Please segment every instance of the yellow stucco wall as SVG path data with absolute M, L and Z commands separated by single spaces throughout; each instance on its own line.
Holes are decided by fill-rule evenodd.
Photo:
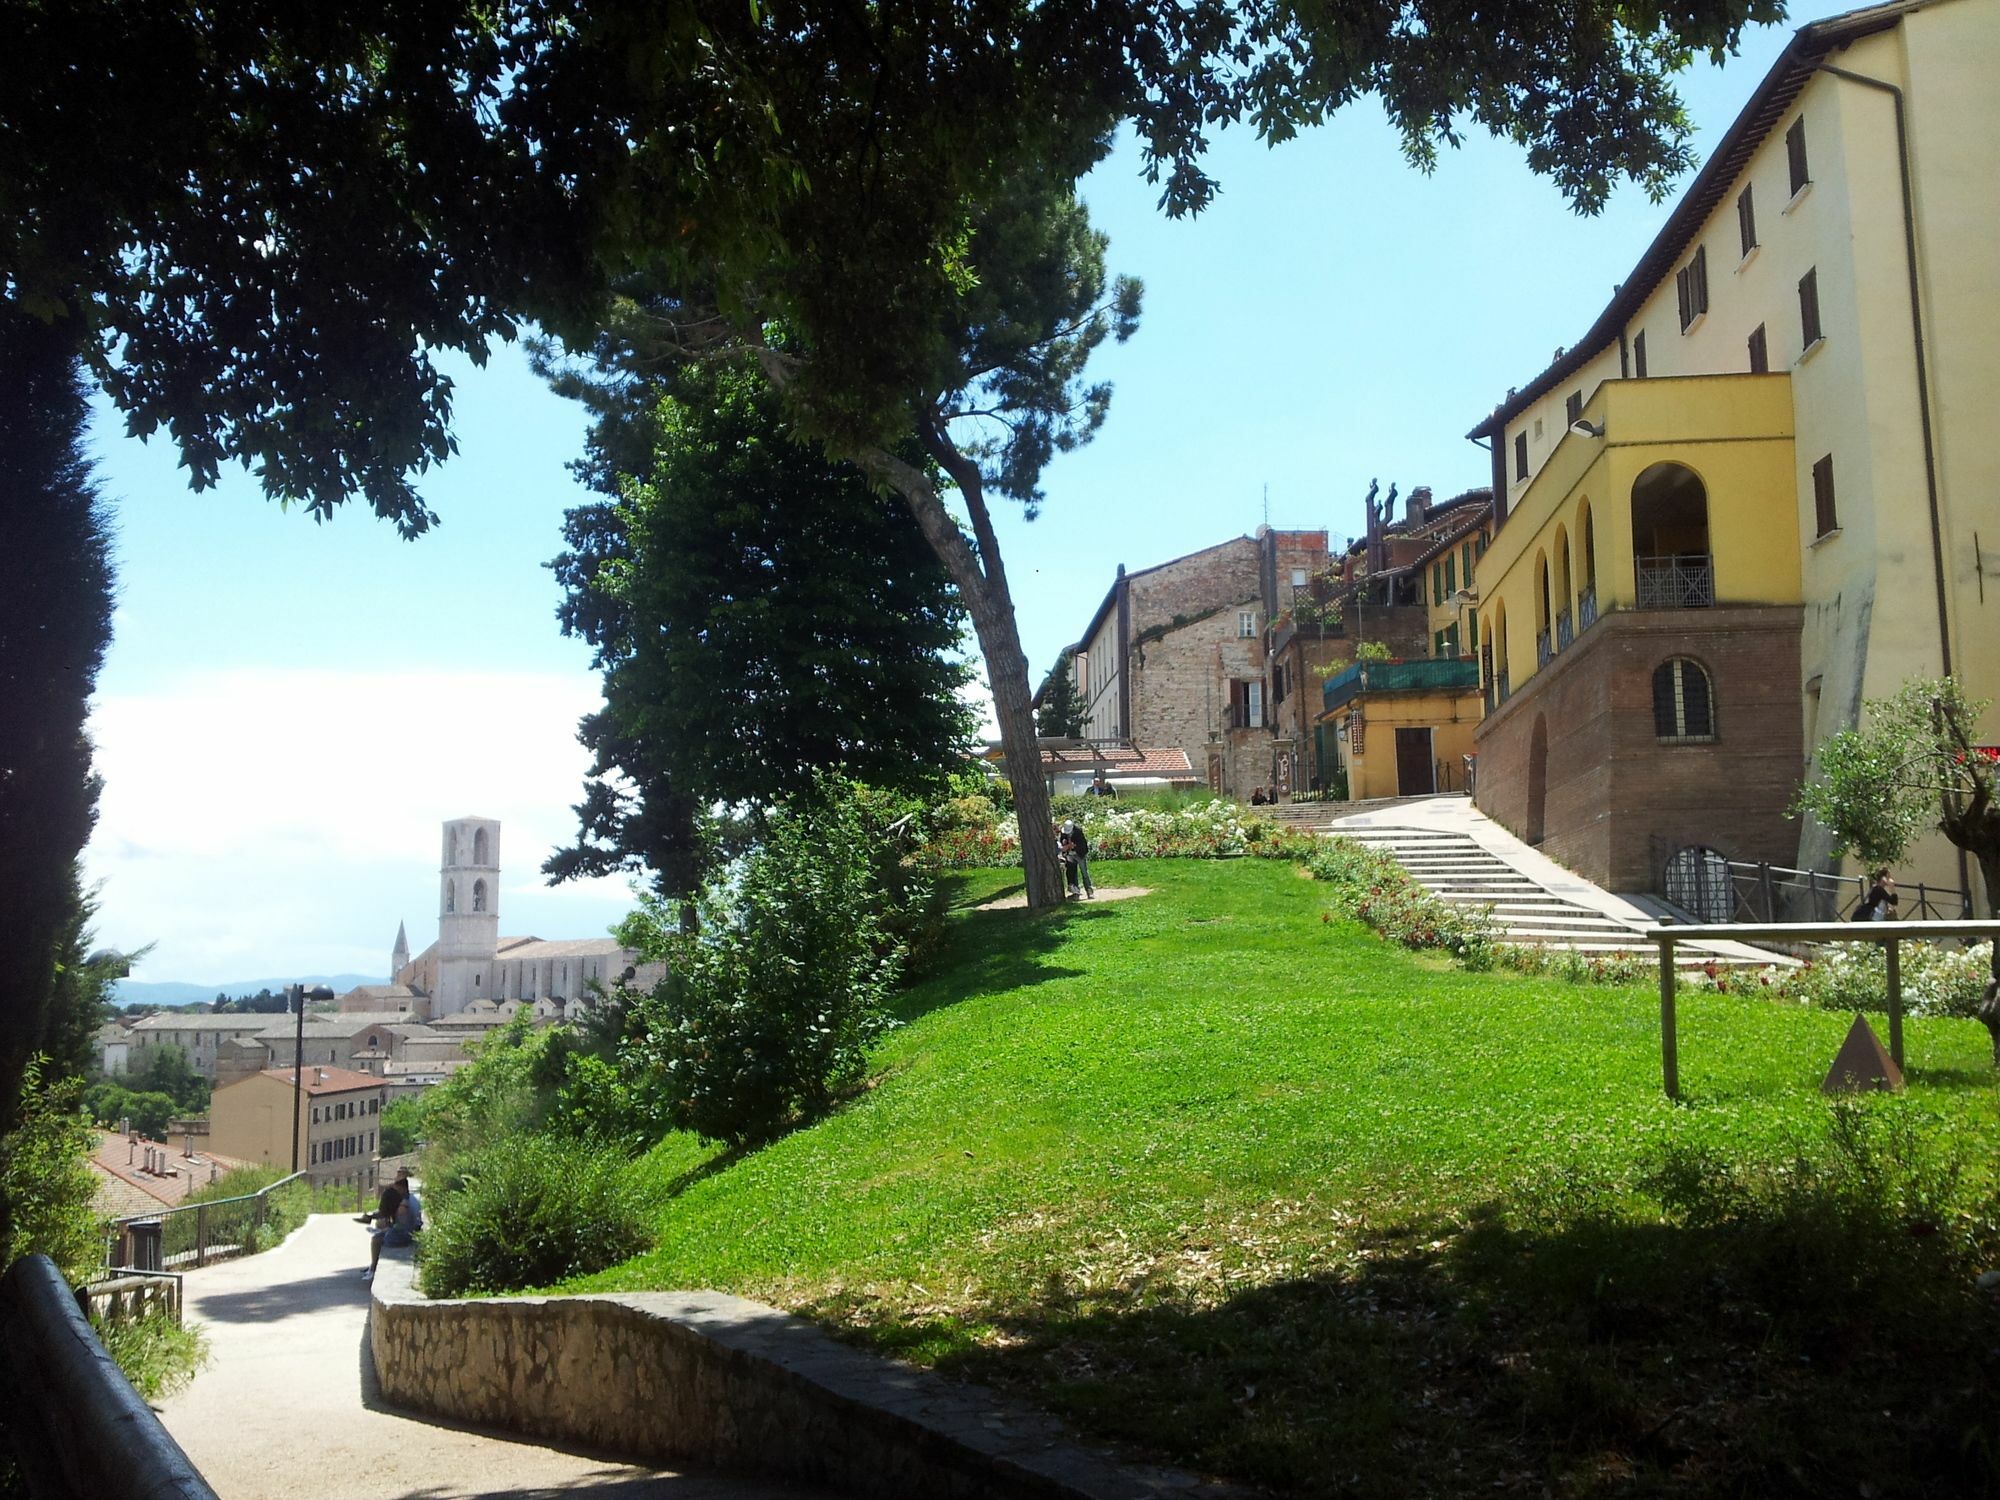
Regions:
M 1514 691 L 1536 672 L 1542 571 L 1549 578 L 1551 619 L 1594 583 L 1599 614 L 1636 603 L 1632 489 L 1644 472 L 1665 461 L 1691 469 L 1706 490 L 1708 531 L 1717 603 L 1799 603 L 1800 555 L 1792 493 L 1793 421 L 1787 375 L 1693 377 L 1606 382 L 1585 407 L 1584 419 L 1605 429 L 1602 439 L 1567 434 L 1500 531 L 1478 569 L 1480 635 L 1494 644 L 1495 671 L 1506 667 Z M 1563 587 L 1564 543 L 1568 548 L 1568 588 Z
M 1347 728 L 1350 735 L 1338 739 L 1340 757 L 1348 775 L 1350 799 L 1359 800 L 1399 796 L 1395 729 L 1400 728 L 1429 728 L 1432 732 L 1432 758 L 1449 768 L 1439 787 L 1462 788 L 1460 767 L 1463 757 L 1474 752 L 1473 738 L 1484 707 L 1477 692 L 1368 694 L 1326 716 L 1326 722 L 1336 733 Z M 1364 706 L 1363 752 L 1357 756 L 1351 749 L 1351 716 L 1357 702 Z

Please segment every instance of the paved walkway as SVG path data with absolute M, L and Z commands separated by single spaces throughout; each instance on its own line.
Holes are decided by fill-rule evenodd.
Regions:
M 212 1360 L 188 1388 L 162 1405 L 161 1419 L 223 1500 L 543 1500 L 578 1493 L 599 1500 L 824 1500 L 824 1492 L 754 1480 L 655 1469 L 400 1414 L 379 1403 L 366 1339 L 368 1234 L 352 1218 L 321 1214 L 273 1251 L 191 1272 L 186 1279 L 187 1316 L 207 1333 Z

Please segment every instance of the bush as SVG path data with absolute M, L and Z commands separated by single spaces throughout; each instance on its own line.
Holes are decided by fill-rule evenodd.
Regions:
M 47 1254 L 72 1282 L 81 1280 L 104 1259 L 103 1225 L 93 1208 L 95 1181 L 85 1162 L 92 1149 L 94 1134 L 80 1111 L 80 1081 L 71 1079 L 48 1085 L 43 1080 L 41 1058 L 32 1059 L 24 1076 L 17 1127 L 0 1140 L 0 1270 L 26 1254 Z
M 420 1100 L 412 1095 L 391 1101 L 382 1111 L 379 1125 L 381 1154 L 385 1156 L 399 1156 L 413 1151 L 422 1137 L 422 1114 Z
M 199 1329 L 178 1324 L 167 1314 L 156 1314 L 145 1318 L 110 1322 L 96 1328 L 102 1343 L 122 1372 L 145 1401 L 152 1403 L 183 1388 L 209 1359 L 207 1341 Z
M 521 1136 L 457 1159 L 445 1179 L 433 1185 L 427 1205 L 428 1228 L 418 1237 L 418 1261 L 423 1291 L 433 1298 L 499 1293 L 549 1285 L 619 1263 L 652 1243 L 650 1220 L 630 1164 L 618 1150 L 544 1132 Z
M 1767 970 L 1764 977 L 1773 996 L 1831 1010 L 1884 1012 L 1887 1007 L 1887 960 L 1884 946 L 1870 941 L 1824 945 L 1806 965 L 1792 971 Z M 1900 944 L 1900 965 L 1904 1010 L 1908 1015 L 1974 1018 L 1991 972 L 1991 944 L 1956 947 L 1914 940 Z
M 667 965 L 667 975 L 652 993 L 629 1003 L 621 1059 L 656 1092 L 666 1119 L 707 1139 L 737 1144 L 773 1136 L 799 1119 L 821 1112 L 864 1075 L 866 1046 L 890 1024 L 884 1004 L 897 976 L 900 956 L 884 918 L 890 900 L 876 883 L 875 850 L 850 786 L 825 777 L 813 797 L 795 800 L 774 814 L 760 843 L 698 895 L 699 930 L 683 934 L 669 908 L 650 900 L 619 930 L 622 942 Z
M 1092 862 L 1130 858 L 1217 858 L 1241 856 L 1305 859 L 1320 842 L 1311 834 L 1289 829 L 1272 820 L 1246 811 L 1236 803 L 1206 794 L 1186 799 L 1177 795 L 1144 798 L 1145 805 L 1120 806 L 1119 801 L 1083 796 L 1053 798 L 1055 819 L 1076 818 L 1090 841 Z M 967 868 L 1019 864 L 1018 822 L 1010 815 L 989 828 L 961 827 L 934 831 L 922 854 L 925 863 L 936 868 Z
M 1361 921 L 1407 948 L 1445 950 L 1477 969 L 1492 966 L 1496 927 L 1485 910 L 1446 901 L 1421 886 L 1392 858 L 1348 838 L 1320 839 L 1306 862 L 1315 878 L 1331 884 L 1334 909 Z

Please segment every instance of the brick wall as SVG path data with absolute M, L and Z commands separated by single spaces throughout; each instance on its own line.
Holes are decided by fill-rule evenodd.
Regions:
M 1487 718 L 1478 730 L 1478 806 L 1519 836 L 1531 837 L 1531 788 L 1538 719 L 1547 750 L 1541 849 L 1578 873 L 1615 891 L 1657 890 L 1662 859 L 1679 845 L 1705 845 L 1732 859 L 1790 863 L 1797 847 L 1797 821 L 1785 815 L 1804 765 L 1800 712 L 1800 609 L 1786 607 L 1748 607 L 1699 611 L 1653 612 L 1621 611 L 1608 614 Z M 1654 733 L 1652 673 L 1671 656 L 1690 656 L 1706 668 L 1714 686 L 1717 741 L 1698 745 L 1661 744 Z

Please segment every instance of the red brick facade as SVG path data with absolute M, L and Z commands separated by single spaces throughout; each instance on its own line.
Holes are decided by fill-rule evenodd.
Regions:
M 1791 864 L 1797 849 L 1797 821 L 1786 814 L 1805 764 L 1799 695 L 1801 610 L 1795 607 L 1735 607 L 1710 610 L 1608 613 L 1485 719 L 1478 732 L 1477 806 L 1578 874 L 1620 892 L 1659 890 L 1665 861 L 1680 846 L 1702 845 L 1732 859 Z M 1705 668 L 1713 687 L 1715 739 L 1712 743 L 1664 744 L 1656 734 L 1652 680 L 1659 665 L 1675 656 L 1691 658 Z

